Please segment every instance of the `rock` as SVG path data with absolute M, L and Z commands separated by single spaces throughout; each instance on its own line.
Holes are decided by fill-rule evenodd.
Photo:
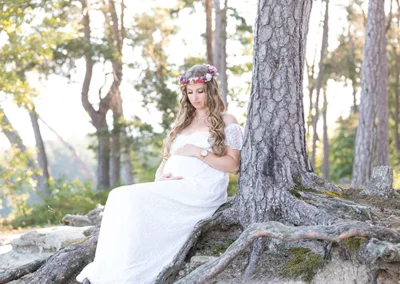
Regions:
M 93 226 L 100 225 L 101 223 L 103 213 L 104 209 L 104 206 L 100 204 L 97 204 L 96 207 L 85 215 L 73 215 L 69 214 L 65 215 L 62 219 L 62 223 L 65 225 L 77 227 L 89 226 Z
M 5 270 L 17 268 L 32 261 L 46 259 L 60 249 L 76 242 L 82 241 L 88 238 L 82 233 L 89 228 L 87 227 L 80 227 L 59 226 L 55 227 L 52 227 L 34 230 L 24 233 L 18 238 L 13 239 L 11 242 L 12 249 L 10 252 L 0 255 L 0 261 L 1 265 L 0 274 Z
M 62 219 L 62 223 L 65 225 L 79 227 L 88 226 L 92 225 L 91 221 L 88 217 L 84 216 L 75 215 L 67 214 Z
M 386 197 L 391 196 L 395 194 L 394 190 L 392 189 L 393 177 L 393 169 L 388 166 L 379 166 L 374 168 L 371 178 L 367 185 L 366 189 L 359 193 L 359 195 L 368 196 L 375 196 Z
M 91 236 L 93 236 L 99 234 L 100 229 L 100 225 L 96 225 L 98 226 L 90 226 L 87 230 L 83 231 L 83 234 L 88 237 Z
M 210 261 L 217 259 L 217 257 L 211 256 L 203 256 L 199 255 L 201 256 L 193 256 L 190 260 L 190 268 L 191 270 L 195 269 L 200 266 Z

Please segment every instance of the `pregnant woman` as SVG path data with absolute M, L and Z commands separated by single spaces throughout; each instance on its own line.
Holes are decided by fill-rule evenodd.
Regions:
M 163 160 L 156 173 L 156 177 L 154 182 L 123 186 L 113 189 L 108 196 L 103 215 L 94 261 L 86 266 L 76 278 L 80 282 L 85 281 L 94 284 L 149 284 L 154 282 L 164 266 L 168 265 L 183 245 L 194 227 L 200 220 L 210 217 L 227 199 L 228 173 L 238 174 L 240 153 L 243 137 L 242 130 L 235 117 L 225 112 L 225 106 L 219 94 L 217 82 L 215 78 L 217 70 L 214 66 L 205 64 L 194 66 L 179 77 L 181 88 L 180 109 L 172 130 L 163 143 Z

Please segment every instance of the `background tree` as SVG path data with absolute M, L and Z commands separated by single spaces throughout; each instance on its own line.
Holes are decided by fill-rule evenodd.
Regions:
M 379 133 L 383 134 L 382 140 L 377 144 L 382 144 L 379 148 L 379 156 L 380 154 L 379 163 L 381 164 L 387 148 L 388 138 L 384 133 L 386 128 L 381 124 L 387 124 L 384 105 L 388 101 L 383 97 L 387 97 L 387 75 L 386 52 L 386 28 L 384 8 L 384 1 L 369 0 L 368 15 L 366 27 L 366 37 L 364 51 L 364 58 L 362 68 L 362 88 L 359 119 L 356 135 L 354 163 L 353 162 L 352 186 L 357 187 L 365 186 L 371 175 L 374 155 L 374 144 L 376 140 L 374 121 L 378 108 L 379 114 Z M 376 110 L 374 105 L 379 103 Z
M 65 36 L 59 32 L 49 33 L 50 29 L 57 28 L 64 23 L 65 18 L 62 12 L 58 15 L 59 19 L 57 23 L 53 21 L 51 16 L 44 16 L 43 23 L 37 25 L 35 31 L 23 32 L 22 29 L 25 25 L 29 25 L 35 20 L 35 14 L 39 11 L 43 13 L 55 6 L 61 6 L 64 4 L 57 1 L 51 3 L 47 2 L 40 3 L 33 1 L 6 1 L 1 5 L 2 11 L 0 18 L 0 25 L 6 37 L 6 43 L 1 47 L 2 83 L 0 83 L 0 90 L 6 95 L 11 97 L 15 104 L 26 109 L 29 114 L 36 143 L 38 167 L 31 163 L 29 165 L 40 168 L 41 172 L 34 175 L 37 182 L 36 188 L 45 196 L 50 196 L 48 184 L 50 177 L 45 147 L 41 133 L 39 122 L 39 115 L 36 110 L 34 101 L 38 94 L 35 89 L 30 86 L 27 78 L 27 74 L 34 71 L 44 76 L 48 75 L 52 71 L 54 67 L 52 63 L 53 58 L 52 53 L 51 46 L 65 42 Z M 3 128 L 9 128 L 14 135 L 7 135 L 11 144 L 17 143 L 17 147 L 26 154 L 26 148 L 23 144 L 21 138 L 12 139 L 19 136 L 9 120 L 3 110 Z M 43 201 L 42 197 L 36 196 L 39 200 Z
M 227 54 L 226 50 L 227 38 L 227 34 L 226 30 L 227 24 L 227 18 L 228 2 L 229 1 L 225 0 L 224 3 L 223 9 L 221 9 L 221 4 L 219 0 L 214 0 L 215 20 L 214 39 L 213 62 L 218 71 L 220 75 L 221 85 L 221 95 L 225 103 L 226 107 L 228 107 L 227 94 L 228 96 L 227 64 Z
M 213 38 L 212 17 L 212 0 L 205 0 L 204 3 L 205 3 L 206 21 L 206 47 L 207 63 L 212 65 L 214 64 L 213 59 Z
M 317 132 L 317 125 L 319 117 L 319 101 L 320 93 L 322 86 L 324 74 L 324 62 L 327 51 L 328 45 L 329 18 L 329 0 L 325 0 L 325 8 L 323 28 L 323 32 L 321 48 L 320 55 L 319 67 L 318 76 L 316 82 L 316 98 L 314 108 L 314 114 L 312 118 L 313 133 L 312 146 L 311 164 L 314 169 L 315 167 L 316 145 L 318 137 Z
M 176 88 L 171 88 L 169 83 L 177 78 L 177 74 L 173 72 L 173 66 L 169 64 L 165 49 L 170 43 L 170 37 L 176 33 L 177 29 L 171 17 L 171 10 L 162 8 L 158 8 L 149 13 L 136 16 L 131 38 L 133 47 L 139 49 L 144 61 L 144 68 L 137 80 L 134 82 L 136 90 L 140 91 L 143 97 L 143 106 L 147 107 L 153 103 L 161 113 L 162 117 L 161 125 L 164 132 L 168 131 L 175 118 L 177 111 L 178 94 Z M 153 34 L 159 34 L 155 38 Z

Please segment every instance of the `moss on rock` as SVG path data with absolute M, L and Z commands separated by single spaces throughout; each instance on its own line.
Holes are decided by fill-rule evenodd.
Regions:
M 359 251 L 363 243 L 367 241 L 367 238 L 361 237 L 349 237 L 351 238 L 344 239 L 340 241 L 340 245 L 344 248 L 348 249 L 350 251 Z
M 300 247 L 296 247 L 290 249 L 292 256 L 287 263 L 283 270 L 282 275 L 284 277 L 290 278 L 301 277 L 305 281 L 309 283 L 313 278 L 316 274 L 317 270 L 323 266 L 323 259 L 321 255 L 314 253 L 309 249 Z
M 297 190 L 293 189 L 289 191 L 291 192 L 290 193 L 294 196 L 299 199 L 302 199 L 301 195 L 299 194 Z
M 327 190 L 317 190 L 309 188 L 307 188 L 300 184 L 301 185 L 296 185 L 291 191 L 292 195 L 293 195 L 298 198 L 299 198 L 300 194 L 299 195 L 298 191 L 306 192 L 310 192 L 313 193 L 326 195 L 327 197 L 334 198 L 339 198 L 344 199 L 344 198 L 343 194 L 338 193 Z

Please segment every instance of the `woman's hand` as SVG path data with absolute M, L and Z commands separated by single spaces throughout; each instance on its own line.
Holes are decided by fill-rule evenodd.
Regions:
M 163 181 L 176 180 L 180 180 L 184 178 L 180 176 L 172 177 L 171 178 L 171 173 L 167 173 L 165 174 L 164 174 L 156 178 L 155 181 Z
M 190 157 L 196 157 L 198 158 L 202 148 L 196 146 L 192 144 L 187 144 L 178 149 L 173 153 L 176 155 L 178 155 Z

